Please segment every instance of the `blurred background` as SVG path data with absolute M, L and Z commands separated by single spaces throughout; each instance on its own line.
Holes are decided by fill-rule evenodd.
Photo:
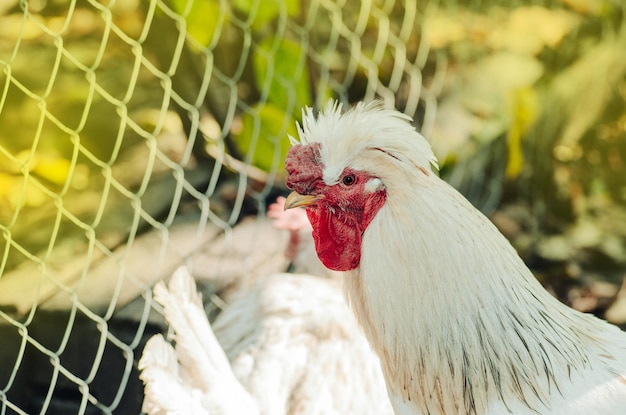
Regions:
M 286 267 L 283 236 L 265 226 L 265 207 L 285 192 L 283 162 L 303 106 L 321 107 L 332 96 L 347 104 L 377 98 L 413 117 L 415 125 L 431 143 L 440 161 L 440 174 L 495 222 L 541 281 L 561 301 L 626 328 L 626 4 L 621 0 L 424 0 L 420 1 L 242 0 L 2 0 L 0 10 L 0 413 L 66 414 L 140 413 L 143 392 L 136 368 L 145 339 L 165 328 L 149 291 L 156 281 L 168 277 L 178 265 L 187 264 L 215 302 L 239 280 Z

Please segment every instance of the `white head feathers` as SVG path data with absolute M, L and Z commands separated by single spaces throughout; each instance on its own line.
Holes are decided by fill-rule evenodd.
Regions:
M 302 125 L 298 125 L 300 144 L 307 144 L 317 142 L 321 143 L 321 156 L 324 166 L 324 178 L 326 182 L 335 180 L 346 167 L 355 167 L 363 152 L 369 150 L 382 151 L 401 163 L 405 163 L 407 167 L 423 169 L 430 171 L 437 166 L 437 161 L 427 140 L 412 127 L 410 117 L 394 109 L 384 108 L 382 101 L 373 101 L 367 104 L 362 102 L 344 112 L 341 103 L 331 99 L 316 117 L 311 107 L 303 109 Z M 292 144 L 297 142 L 290 136 Z

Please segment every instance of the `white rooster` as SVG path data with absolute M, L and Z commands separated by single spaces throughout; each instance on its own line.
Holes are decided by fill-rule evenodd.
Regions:
M 163 306 L 165 318 L 174 332 L 175 349 L 160 334 L 151 338 L 146 345 L 139 366 L 145 386 L 143 411 L 151 415 L 179 414 L 242 415 L 320 415 L 324 414 L 383 415 L 393 413 L 386 391 L 379 360 L 372 350 L 346 303 L 340 280 L 301 274 L 277 274 L 258 280 L 256 286 L 241 290 L 218 317 L 211 329 L 193 279 L 184 267 L 175 272 L 167 287 L 161 282 L 154 287 L 154 299 Z M 296 270 L 303 266 L 317 268 L 316 261 L 307 260 L 307 235 L 302 235 L 302 229 L 310 229 L 307 219 L 297 212 L 283 212 L 284 199 L 271 206 L 269 216 L 275 220 L 275 227 L 289 230 L 291 234 L 288 254 L 297 260 Z
M 330 269 L 345 271 L 345 285 L 352 307 L 370 342 L 380 356 L 388 390 L 396 414 L 447 415 L 555 414 L 568 415 L 626 415 L 626 334 L 608 323 L 568 308 L 545 291 L 498 229 L 463 197 L 433 171 L 436 161 L 428 142 L 411 126 L 409 117 L 376 103 L 360 104 L 345 112 L 333 101 L 316 117 L 311 109 L 305 109 L 297 143 L 295 139 L 286 160 L 287 184 L 294 192 L 287 198 L 286 207 L 306 206 L 319 258 Z

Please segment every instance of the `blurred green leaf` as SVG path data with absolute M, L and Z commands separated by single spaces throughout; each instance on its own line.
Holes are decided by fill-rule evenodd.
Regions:
M 187 32 L 195 41 L 204 46 L 208 46 L 212 44 L 215 36 L 220 34 L 218 30 L 223 24 L 229 20 L 229 12 L 228 8 L 221 8 L 218 0 L 175 0 L 171 0 L 172 7 L 175 12 L 184 16 L 187 24 Z M 186 14 L 187 9 L 189 1 L 192 5 Z
M 611 0 L 561 0 L 561 2 L 565 4 L 578 12 L 578 13 L 592 15 L 605 15 L 609 13 L 612 9 Z M 613 4 L 617 5 L 618 1 Z
M 280 15 L 282 8 L 285 8 L 287 16 L 296 17 L 300 12 L 300 4 L 299 0 L 286 0 L 282 1 L 262 0 L 233 0 L 232 4 L 237 9 L 253 19 L 251 23 L 253 30 L 259 30 L 264 28 L 273 20 Z
M 626 75 L 626 29 L 622 29 L 619 37 L 608 37 L 589 48 L 577 61 L 555 77 L 549 91 L 555 102 L 551 104 L 558 108 L 563 117 L 563 129 L 560 144 L 567 146 L 574 146 L 580 139 L 593 125 L 597 124 L 619 83 Z
M 277 44 L 275 38 L 268 38 L 258 45 L 258 49 L 254 56 L 255 74 L 258 90 L 267 93 L 268 101 L 277 106 L 284 109 L 292 108 L 298 111 L 303 107 L 311 103 L 309 76 L 306 64 L 306 55 L 300 44 L 285 38 L 280 39 Z
M 513 135 L 512 140 L 521 140 L 521 136 L 529 126 L 530 118 L 534 120 L 536 108 L 532 97 L 523 95 L 531 90 L 544 71 L 542 63 L 530 54 L 519 54 L 501 51 L 491 54 L 466 67 L 457 77 L 453 92 L 441 98 L 432 135 L 433 146 L 437 156 L 445 160 L 464 159 L 473 154 L 476 148 L 474 140 L 480 144 L 490 143 L 504 134 Z M 517 142 L 513 142 L 514 158 L 521 155 Z M 512 164 L 510 174 L 519 168 Z M 511 123 L 519 123 L 516 127 Z M 518 160 L 513 163 L 522 162 Z
M 63 185 L 66 181 L 71 170 L 71 162 L 66 159 L 58 157 L 47 156 L 45 157 L 39 157 L 34 168 L 31 170 L 35 173 L 49 181 L 57 185 Z
M 270 104 L 258 105 L 253 106 L 253 112 L 244 114 L 241 133 L 236 138 L 236 144 L 240 152 L 250 157 L 252 164 L 266 171 L 274 170 L 283 163 L 290 146 L 287 135 L 297 136 L 294 119 L 277 106 Z
M 531 87 L 519 88 L 513 92 L 512 114 L 512 118 L 507 137 L 508 141 L 508 156 L 506 170 L 506 176 L 509 178 L 515 178 L 521 173 L 524 162 L 522 143 L 523 138 L 536 119 L 539 111 L 539 101 L 535 90 Z
M 517 53 L 526 53 L 536 55 L 542 52 L 545 47 L 556 48 L 565 36 L 578 26 L 581 20 L 576 14 L 564 10 L 554 9 L 538 6 L 522 6 L 512 10 L 504 24 L 489 33 L 487 43 L 493 48 L 506 50 Z

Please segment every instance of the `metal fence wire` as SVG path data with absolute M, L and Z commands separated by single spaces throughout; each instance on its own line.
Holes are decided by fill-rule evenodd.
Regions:
M 156 281 L 167 277 L 183 262 L 202 272 L 196 262 L 208 241 L 226 234 L 224 251 L 235 226 L 245 214 L 263 214 L 267 202 L 283 189 L 282 163 L 303 105 L 318 107 L 334 96 L 347 103 L 378 98 L 412 116 L 416 126 L 433 142 L 445 175 L 486 211 L 492 211 L 503 199 L 503 183 L 528 177 L 527 165 L 578 162 L 590 136 L 604 135 L 605 148 L 624 138 L 626 89 L 626 32 L 622 0 L 487 1 L 181 0 L 5 0 L 0 3 L 0 414 L 139 413 L 144 392 L 136 368 L 146 338 L 162 329 L 150 290 Z M 247 244 L 264 244 L 263 232 L 252 233 Z M 588 103 L 587 110 L 571 100 L 571 94 Z M 227 255 L 216 252 L 214 265 Z M 607 193 L 614 196 L 616 191 L 609 182 Z M 527 180 L 520 193 L 534 186 Z

